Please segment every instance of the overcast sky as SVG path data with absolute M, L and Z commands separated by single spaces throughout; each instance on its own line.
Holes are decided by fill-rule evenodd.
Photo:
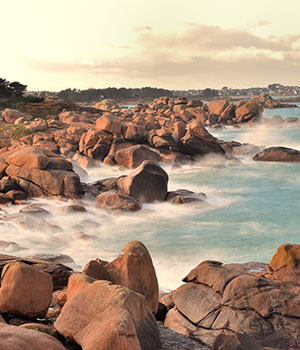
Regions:
M 219 88 L 223 86 L 236 87 L 265 86 L 275 81 L 287 85 L 300 85 L 300 0 L 184 0 L 44 0 L 0 0 L 1 18 L 0 77 L 11 81 L 16 80 L 28 85 L 28 90 L 61 90 L 69 87 L 74 88 L 135 87 L 152 86 L 174 89 L 200 89 L 208 87 Z

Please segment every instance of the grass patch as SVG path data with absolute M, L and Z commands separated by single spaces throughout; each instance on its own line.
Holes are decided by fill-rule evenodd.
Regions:
M 3 137 L 15 139 L 20 139 L 25 136 L 33 134 L 34 132 L 33 130 L 29 129 L 22 125 L 9 125 L 3 124 L 5 125 L 0 125 L 0 133 Z

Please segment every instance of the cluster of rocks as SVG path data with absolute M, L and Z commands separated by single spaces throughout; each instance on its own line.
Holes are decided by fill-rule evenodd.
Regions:
M 154 161 L 143 161 L 143 152 L 136 157 L 124 153 L 124 157 L 126 157 L 136 165 L 141 164 L 127 175 L 116 178 L 103 179 L 92 183 L 82 183 L 78 174 L 74 172 L 72 162 L 46 149 L 29 146 L 21 146 L 10 150 L 4 148 L 0 150 L 0 204 L 19 203 L 29 197 L 45 196 L 50 197 L 64 197 L 77 200 L 83 197 L 96 200 L 96 207 L 107 210 L 134 211 L 141 209 L 143 203 L 149 203 L 157 201 L 172 201 L 172 203 L 179 204 L 205 200 L 205 195 L 186 190 L 168 191 L 168 174 Z
M 269 264 L 259 263 L 229 264 L 225 265 L 216 261 L 203 261 L 183 279 L 185 283 L 173 292 L 162 295 L 159 302 L 159 287 L 151 257 L 147 249 L 141 242 L 133 241 L 125 245 L 122 254 L 109 263 L 100 259 L 92 260 L 79 272 L 75 272 L 66 266 L 56 261 L 53 255 L 47 262 L 47 256 L 40 257 L 20 258 L 0 254 L 1 285 L 0 292 L 0 349 L 19 350 L 42 350 L 46 349 L 61 350 L 92 350 L 97 349 L 110 350 L 210 350 L 262 350 L 291 349 L 295 350 L 300 348 L 300 301 L 299 297 L 300 279 L 300 246 L 287 244 L 279 247 Z
M 187 100 L 183 98 L 172 99 L 167 97 L 163 97 L 154 100 L 148 105 L 136 105 L 134 110 L 122 109 L 113 100 L 104 100 L 96 104 L 94 108 L 82 107 L 61 102 L 49 102 L 22 106 L 21 111 L 6 109 L 2 112 L 0 124 L 23 127 L 30 133 L 15 139 L 3 136 L 0 147 L 7 147 L 25 144 L 36 147 L 40 147 L 69 158 L 78 162 L 85 167 L 95 165 L 99 160 L 107 164 L 117 164 L 128 167 L 135 167 L 140 164 L 129 163 L 128 154 L 138 153 L 143 160 L 151 160 L 174 163 L 183 163 L 211 153 L 225 155 L 224 150 L 217 139 L 208 132 L 205 127 L 224 124 L 229 125 L 236 125 L 252 122 L 260 118 L 262 109 L 259 104 L 252 102 L 241 102 L 231 103 L 225 100 L 213 101 L 205 105 L 199 100 Z
M 188 338 L 175 333 L 158 324 L 155 318 L 158 308 L 159 291 L 157 278 L 150 254 L 145 246 L 140 242 L 134 241 L 127 244 L 123 249 L 124 253 L 109 263 L 98 259 L 90 261 L 81 272 L 76 273 L 64 265 L 51 261 L 39 260 L 35 257 L 24 259 L 11 256 L 0 255 L 1 280 L 0 297 L 0 348 L 12 350 L 42 350 L 49 349 L 53 350 L 74 349 L 92 350 L 97 349 L 110 350 L 176 350 L 182 343 L 182 349 L 208 350 L 207 346 L 202 346 Z
M 287 244 L 278 248 L 269 265 L 261 263 L 231 264 L 223 264 L 217 261 L 203 261 L 182 280 L 186 283 L 171 293 L 166 295 L 160 300 L 168 310 L 164 321 L 165 325 L 173 330 L 194 338 L 198 338 L 205 343 L 218 349 L 292 349 L 300 349 L 300 301 L 299 297 L 300 279 L 300 246 Z M 240 334 L 244 334 L 244 339 L 236 336 Z
M 280 102 L 287 102 L 287 100 L 283 99 L 273 99 L 270 95 L 266 94 L 262 94 L 259 96 L 254 98 L 254 101 L 258 103 L 264 107 L 265 108 L 271 109 L 284 108 L 298 108 L 298 106 L 294 104 L 282 103 Z

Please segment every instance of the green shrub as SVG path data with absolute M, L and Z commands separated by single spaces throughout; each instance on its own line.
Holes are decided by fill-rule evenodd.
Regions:
M 0 134 L 2 134 L 4 136 L 14 139 L 19 139 L 23 137 L 34 133 L 34 131 L 25 127 L 26 126 L 20 125 L 11 125 L 3 124 L 5 125 L 0 125 Z

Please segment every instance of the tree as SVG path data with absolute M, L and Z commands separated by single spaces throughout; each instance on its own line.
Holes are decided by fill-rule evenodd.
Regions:
M 9 83 L 9 87 L 12 91 L 12 92 L 15 96 L 19 96 L 18 97 L 23 95 L 27 88 L 27 85 L 24 85 L 20 83 L 15 81 L 16 82 Z
M 16 81 L 14 82 L 10 82 L 5 79 L 1 78 L 0 79 L 0 97 L 8 98 L 11 97 L 21 97 L 24 93 L 27 87 L 27 86 L 20 83 Z

